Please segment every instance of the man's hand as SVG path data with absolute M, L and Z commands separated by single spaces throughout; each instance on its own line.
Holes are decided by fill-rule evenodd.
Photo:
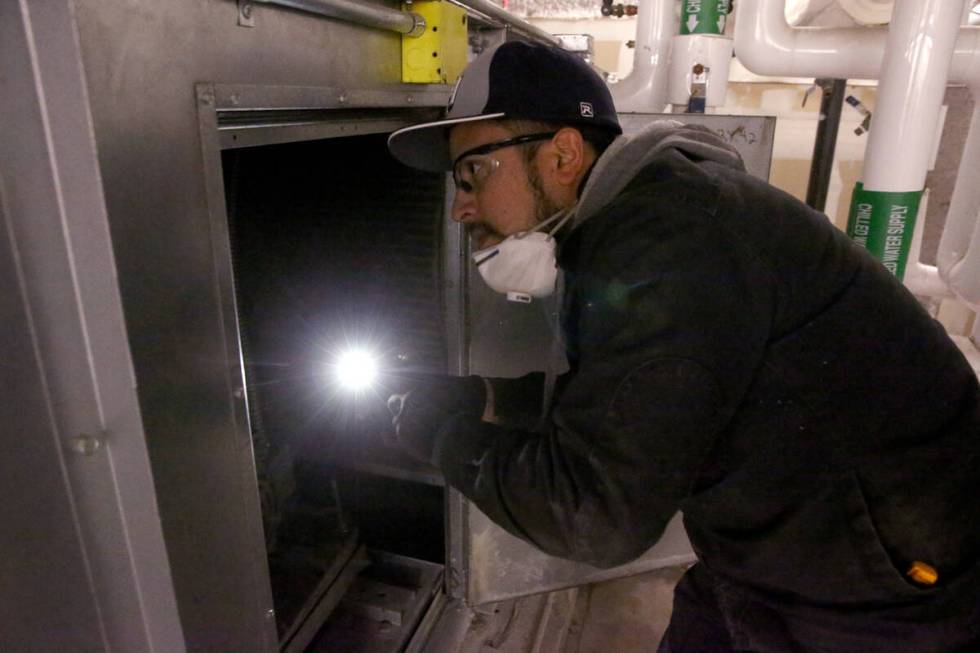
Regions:
M 403 391 L 388 398 L 388 408 L 393 417 L 392 421 L 397 442 L 416 458 L 429 463 L 435 463 L 433 459 L 436 437 L 446 420 L 455 414 L 465 414 L 482 418 L 487 403 L 486 386 L 484 380 L 477 376 L 459 377 L 417 374 L 406 378 Z

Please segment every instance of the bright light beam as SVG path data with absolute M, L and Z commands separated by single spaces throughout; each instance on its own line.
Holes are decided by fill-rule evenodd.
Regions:
M 378 375 L 378 365 L 375 356 L 371 353 L 362 349 L 351 349 L 341 354 L 335 366 L 335 376 L 339 384 L 348 390 L 356 392 L 367 389 L 373 385 Z

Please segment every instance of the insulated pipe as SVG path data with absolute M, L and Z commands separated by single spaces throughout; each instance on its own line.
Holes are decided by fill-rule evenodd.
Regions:
M 256 3 L 276 5 L 385 30 L 393 31 L 410 36 L 420 36 L 425 30 L 426 25 L 423 17 L 417 14 L 350 0 L 252 0 Z
M 977 211 L 980 207 L 980 120 L 980 79 L 971 86 L 975 106 L 964 150 L 962 156 L 944 230 L 941 238 L 937 259 L 939 274 L 948 284 L 953 293 L 972 306 L 980 306 L 980 216 Z
M 913 294 L 938 298 L 954 296 L 949 287 L 940 276 L 937 267 L 919 262 L 924 230 L 924 221 L 916 221 L 908 262 L 903 280 L 904 284 Z M 922 202 L 919 211 L 920 215 L 927 215 L 928 192 L 924 192 L 922 198 Z
M 913 235 L 916 218 L 940 118 L 942 104 L 965 0 L 896 0 L 888 35 L 885 59 L 877 95 L 874 125 L 869 137 L 862 179 L 853 194 L 848 234 L 882 261 L 885 266 L 899 278 L 903 278 Z
M 896 0 L 886 47 L 886 56 L 877 93 L 873 128 L 870 132 L 862 178 L 864 187 L 867 191 L 905 192 L 922 190 L 930 164 L 957 35 L 959 31 L 963 0 Z
M 889 30 L 875 110 L 875 118 L 864 159 L 864 171 L 851 200 L 851 212 L 847 226 L 847 234 L 873 254 L 899 279 L 903 278 L 932 152 L 960 21 L 964 0 L 897 0 Z
M 787 23 L 784 11 L 785 0 L 739 0 L 737 7 L 734 36 L 736 56 L 745 67 L 756 74 L 772 76 L 846 78 L 857 79 L 878 79 L 888 36 L 888 28 L 794 28 Z M 950 73 L 950 81 L 965 82 L 970 75 L 980 42 L 980 29 L 963 27 L 956 38 L 956 49 Z M 948 1 L 955 6 L 961 6 L 953 0 Z
M 784 11 L 785 0 L 740 0 L 737 4 L 734 38 L 736 56 L 746 68 L 757 74 L 772 76 L 801 76 L 823 78 L 876 78 L 882 61 L 887 32 L 879 28 L 793 28 L 788 25 Z
M 660 112 L 664 110 L 667 100 L 668 63 L 672 38 L 679 31 L 679 23 L 675 8 L 675 0 L 639 0 L 633 70 L 629 75 L 618 83 L 612 84 L 610 88 L 617 111 L 622 112 Z

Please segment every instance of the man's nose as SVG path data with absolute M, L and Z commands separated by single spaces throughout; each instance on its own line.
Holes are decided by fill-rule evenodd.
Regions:
M 465 222 L 475 215 L 476 205 L 472 193 L 468 193 L 457 189 L 455 193 L 451 214 L 452 219 L 457 222 Z

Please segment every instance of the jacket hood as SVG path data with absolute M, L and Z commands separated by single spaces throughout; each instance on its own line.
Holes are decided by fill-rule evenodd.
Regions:
M 615 198 L 642 169 L 669 150 L 676 150 L 691 159 L 698 161 L 712 161 L 741 170 L 745 169 L 742 159 L 736 150 L 708 128 L 698 125 L 686 125 L 674 120 L 660 120 L 652 123 L 633 136 L 618 136 L 597 161 L 584 187 L 571 222 L 573 229 L 593 215 Z

